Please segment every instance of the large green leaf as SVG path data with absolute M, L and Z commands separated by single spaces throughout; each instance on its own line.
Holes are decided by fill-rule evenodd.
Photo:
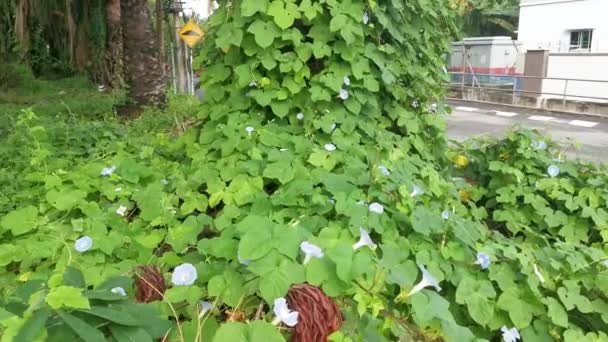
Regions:
M 30 205 L 26 207 L 15 210 L 4 216 L 0 222 L 0 224 L 4 230 L 4 231 L 11 230 L 13 235 L 18 235 L 26 233 L 30 231 L 36 227 L 37 221 L 38 211 L 36 207 Z

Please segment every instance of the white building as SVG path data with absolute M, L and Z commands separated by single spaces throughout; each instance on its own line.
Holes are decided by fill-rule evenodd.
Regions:
M 558 53 L 579 52 L 608 53 L 608 0 L 521 0 L 518 39 L 529 50 L 547 50 Z

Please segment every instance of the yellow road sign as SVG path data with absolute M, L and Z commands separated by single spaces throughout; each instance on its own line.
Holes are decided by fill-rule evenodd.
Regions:
M 191 19 L 182 27 L 179 33 L 182 40 L 191 48 L 195 46 L 204 36 L 204 33 L 200 27 Z

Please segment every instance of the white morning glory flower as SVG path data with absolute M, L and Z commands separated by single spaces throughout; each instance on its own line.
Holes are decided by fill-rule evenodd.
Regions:
M 364 12 L 362 19 L 362 20 L 365 26 L 366 25 L 367 25 L 369 21 L 369 16 L 367 12 Z
M 369 211 L 378 214 L 383 214 L 384 210 L 384 207 L 380 204 L 376 202 L 369 204 Z
M 390 176 L 391 173 L 390 170 L 383 165 L 379 165 L 381 166 L 378 166 L 378 168 L 380 171 L 382 175 L 386 176 Z
M 117 187 L 116 189 L 115 187 L 115 192 L 121 192 L 122 190 L 122 188 L 121 187 Z
M 409 196 L 413 198 L 424 194 L 424 190 L 420 187 L 419 186 L 414 184 L 412 187 L 412 191 Z
M 480 265 L 483 270 L 484 268 L 484 270 L 488 268 L 491 262 L 489 255 L 483 252 L 478 252 L 476 257 L 476 261 L 475 264 Z
M 444 210 L 441 215 L 441 216 L 444 220 L 448 220 L 450 215 L 450 214 L 449 210 Z
M 118 216 L 122 216 L 124 217 L 126 215 L 127 211 L 127 207 L 125 206 L 121 206 L 116 210 L 116 214 L 120 215 Z
M 254 80 L 250 82 L 249 87 L 255 87 L 257 86 L 257 82 Z
M 281 322 L 290 327 L 294 327 L 298 322 L 299 313 L 297 311 L 293 311 L 288 308 L 287 302 L 285 298 L 276 298 L 274 304 L 273 311 L 276 317 L 273 322 L 273 325 L 277 325 Z
M 335 151 L 337 149 L 335 145 L 330 143 L 326 144 L 325 143 L 324 147 L 326 151 L 331 152 Z
M 302 120 L 304 119 L 304 115 L 301 111 L 300 113 L 297 113 L 296 117 L 298 120 Z
M 550 165 L 547 170 L 548 175 L 553 178 L 558 176 L 560 173 L 560 168 L 555 165 Z
M 245 129 L 245 130 L 248 134 L 250 137 L 251 135 L 255 130 L 255 128 L 251 126 L 247 126 Z
M 92 246 L 93 245 L 93 241 L 91 237 L 87 236 L 83 236 L 75 241 L 75 247 L 76 251 L 81 252 L 85 252 L 89 250 Z
M 205 301 L 200 301 L 199 304 L 200 309 L 199 314 L 199 318 L 202 318 L 207 313 L 213 309 L 214 305 L 215 304 Z
M 245 266 L 249 266 L 251 264 L 251 260 L 247 259 L 243 259 L 240 255 L 240 252 L 237 252 L 237 258 L 240 264 Z
M 124 297 L 128 295 L 127 294 L 123 287 L 115 287 L 110 290 L 110 291 L 115 294 L 117 294 Z
M 340 89 L 339 94 L 339 96 L 338 97 L 343 100 L 347 100 L 349 98 L 349 94 L 347 90 L 343 89 Z
M 347 86 L 350 86 L 351 82 L 350 83 L 350 78 L 348 76 L 344 76 L 343 80 L 343 84 Z
M 538 268 L 537 264 L 534 264 L 533 266 L 535 275 L 536 275 L 541 283 L 544 283 L 545 281 L 544 277 L 543 276 L 540 272 Z
M 318 258 L 323 258 L 324 254 L 321 248 L 315 245 L 308 242 L 309 241 L 305 241 L 301 243 L 300 247 L 301 251 L 305 254 L 305 258 L 303 262 L 304 265 L 308 264 L 313 257 Z
M 192 264 L 188 263 L 184 263 L 174 268 L 171 280 L 174 285 L 179 286 L 183 286 L 192 285 L 197 278 L 197 270 Z
M 520 335 L 518 331 L 515 327 L 509 329 L 505 326 L 504 325 L 501 329 L 503 340 L 505 342 L 516 342 L 516 341 L 521 339 Z
M 109 176 L 115 172 L 117 168 L 117 167 L 113 165 L 114 166 L 108 167 L 103 168 L 100 174 L 102 176 Z
M 359 228 L 360 234 L 360 240 L 356 243 L 353 245 L 353 249 L 356 250 L 358 249 L 366 246 L 373 250 L 375 250 L 377 246 L 372 240 L 368 232 L 362 228 L 361 227 Z
M 432 277 L 434 276 L 428 272 L 424 266 L 420 265 L 419 266 L 420 271 L 421 270 L 423 279 L 416 285 L 415 285 L 409 293 L 408 296 L 410 296 L 416 293 L 421 291 L 423 289 L 430 286 L 434 287 L 438 292 L 442 290 L 436 278 Z

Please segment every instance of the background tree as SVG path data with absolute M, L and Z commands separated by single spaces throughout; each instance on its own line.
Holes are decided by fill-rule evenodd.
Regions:
M 157 42 L 156 33 L 153 28 L 147 0 L 121 0 L 121 10 L 126 78 L 128 87 L 129 97 L 136 105 L 164 104 L 166 100 L 166 90 L 162 60 L 158 59 L 160 54 L 157 48 Z
M 469 0 L 465 5 L 465 12 L 463 18 L 463 25 L 462 32 L 465 37 L 484 36 L 515 36 L 519 15 L 519 0 Z

